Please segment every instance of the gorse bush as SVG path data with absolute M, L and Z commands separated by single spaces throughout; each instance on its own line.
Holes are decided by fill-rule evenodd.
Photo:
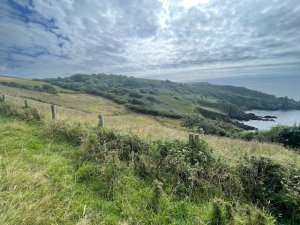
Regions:
M 0 102 L 0 115 L 5 116 L 9 116 L 14 117 L 27 121 L 32 121 L 30 122 L 39 121 L 37 122 L 41 121 L 42 117 L 38 111 L 38 110 L 34 108 L 30 108 L 18 107 L 4 102 Z

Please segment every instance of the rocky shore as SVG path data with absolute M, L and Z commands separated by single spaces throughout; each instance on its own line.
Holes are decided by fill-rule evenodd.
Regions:
M 243 115 L 235 117 L 234 119 L 241 121 L 259 120 L 264 121 L 274 121 L 274 119 L 278 118 L 275 116 L 269 116 L 271 115 L 263 116 L 257 116 L 256 114 L 252 113 L 244 113 Z

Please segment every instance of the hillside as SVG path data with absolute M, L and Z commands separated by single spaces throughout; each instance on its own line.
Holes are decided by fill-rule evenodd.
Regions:
M 55 121 L 49 121 L 40 104 L 33 106 L 33 101 L 30 101 L 32 108 L 23 108 L 7 103 L 0 103 L 0 134 L 2 138 L 0 143 L 1 171 L 1 192 L 0 199 L 2 203 L 0 220 L 1 224 L 43 224 L 48 223 L 71 224 L 154 224 L 158 223 L 167 224 L 275 224 L 276 220 L 284 224 L 296 224 L 298 220 L 297 213 L 297 171 L 300 167 L 299 154 L 289 151 L 281 146 L 206 136 L 194 146 L 186 142 L 187 133 L 183 141 L 167 139 L 158 136 L 152 141 L 147 138 L 141 138 L 125 130 L 120 133 L 109 128 L 99 129 L 94 126 L 78 126 L 77 121 L 67 124 L 60 117 Z M 261 174 L 255 174 L 257 169 L 266 171 Z M 16 103 L 16 98 L 10 98 L 9 101 Z M 272 190 L 273 185 L 278 185 L 278 189 Z M 282 189 L 281 183 L 289 186 Z M 171 134 L 164 133 L 165 138 Z M 208 146 L 204 140 L 210 141 Z M 20 120 L 32 121 L 27 123 Z M 260 185 L 255 184 L 259 179 Z M 261 202 L 256 202 L 258 197 Z M 278 217 L 279 212 L 282 216 Z
M 24 89 L 38 91 L 51 93 L 64 92 L 72 92 L 71 90 L 67 90 L 54 85 L 50 85 L 47 83 L 46 82 L 29 79 L 18 78 L 16 77 L 6 76 L 0 75 L 0 84 L 11 87 L 21 88 Z
M 181 127 L 177 120 L 132 112 L 123 105 L 99 96 L 79 93 L 49 93 L 0 85 L 0 92 L 6 95 L 6 102 L 17 107 L 12 115 L 26 119 L 33 108 L 41 115 L 41 122 L 30 124 L 8 118 L 6 113 L 13 109 L 7 110 L 0 109 L 1 136 L 5 138 L 0 143 L 1 158 L 5 166 L 1 176 L 6 187 L 1 202 L 18 202 L 19 207 L 12 208 L 9 204 L 2 208 L 2 223 L 14 223 L 35 224 L 39 218 L 40 223 L 55 223 L 72 224 L 76 223 L 91 224 L 116 224 L 152 223 L 163 220 L 167 223 L 180 224 L 194 224 L 215 222 L 220 219 L 226 223 L 243 224 L 250 220 L 254 224 L 261 220 L 265 224 L 274 224 L 277 219 L 282 223 L 294 224 L 285 217 L 282 221 L 273 210 L 284 210 L 280 208 L 268 206 L 268 200 L 277 201 L 263 191 L 266 201 L 258 208 L 256 200 L 250 201 L 252 197 L 245 194 L 240 188 L 246 188 L 240 182 L 247 182 L 249 175 L 245 181 L 240 171 L 250 172 L 257 166 L 261 165 L 267 169 L 273 170 L 289 182 L 289 188 L 280 190 L 279 198 L 297 198 L 297 192 L 290 192 L 298 180 L 293 171 L 300 168 L 300 159 L 298 153 L 287 149 L 280 145 L 238 140 L 207 135 L 202 138 L 204 142 L 200 150 L 202 157 L 210 157 L 214 161 L 205 168 L 183 164 L 176 169 L 171 167 L 183 158 L 175 155 L 167 157 L 166 161 L 157 181 L 150 174 L 154 174 L 157 161 L 157 148 L 169 149 L 170 154 L 185 154 L 191 151 L 185 143 L 188 139 L 188 131 Z M 187 175 L 201 168 L 208 177 L 201 175 L 201 185 L 196 187 L 202 189 L 192 198 L 180 195 L 190 188 L 173 183 L 172 179 L 178 179 L 176 170 L 182 168 Z M 98 123 L 97 114 L 105 114 L 105 125 L 107 133 L 98 133 L 105 144 L 92 141 L 95 134 L 88 132 L 93 132 Z M 142 174 L 133 169 L 131 156 L 123 158 L 126 151 L 133 148 L 129 143 L 135 143 L 142 164 L 138 167 Z M 50 103 L 58 105 L 56 121 L 50 121 Z M 27 113 L 23 114 L 24 106 L 24 98 L 27 98 L 30 109 Z M 103 163 L 100 153 L 105 149 L 110 149 Z M 71 202 L 64 216 L 57 212 L 64 212 L 65 202 Z M 115 176 L 116 180 L 108 186 L 104 185 Z M 36 174 L 46 174 L 45 177 L 30 178 Z M 44 201 L 41 191 L 46 198 L 51 197 L 52 201 Z M 273 173 L 263 175 L 272 180 Z M 24 158 L 21 164 L 13 159 Z M 24 176 L 29 181 L 24 183 L 20 176 Z M 51 187 L 59 187 L 59 192 L 55 192 Z M 31 168 L 35 168 L 35 173 L 30 175 Z M 211 154 L 205 151 L 208 146 L 211 150 Z M 159 204 L 158 212 L 153 205 Z M 119 157 L 114 159 L 113 155 L 118 153 Z M 20 217 L 14 217 L 16 211 Z M 270 181 L 263 181 L 265 186 Z M 297 203 L 288 202 L 291 206 Z M 13 196 L 29 196 L 22 198 Z M 27 204 L 29 208 L 21 207 Z M 181 177 L 180 182 L 186 179 Z M 144 172 L 148 174 L 145 179 Z M 5 149 L 9 149 L 9 155 Z M 36 217 L 36 213 L 42 216 Z
M 48 79 L 42 80 L 56 86 L 75 91 L 101 96 L 112 100 L 118 103 L 126 105 L 129 109 L 144 113 L 155 115 L 159 115 L 176 118 L 180 118 L 184 116 L 200 113 L 206 117 L 225 120 L 229 118 L 241 118 L 245 109 L 291 109 L 300 108 L 300 103 L 288 98 L 277 98 L 274 96 L 240 87 L 213 85 L 206 83 L 190 83 L 192 84 L 177 83 L 166 80 L 164 81 L 129 77 L 118 75 L 104 75 L 106 74 L 90 75 L 78 74 L 70 77 L 62 78 Z

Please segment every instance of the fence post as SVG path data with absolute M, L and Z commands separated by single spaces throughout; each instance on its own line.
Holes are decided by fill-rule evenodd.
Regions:
M 195 134 L 195 142 L 198 142 L 199 140 L 199 134 Z
M 189 144 L 192 145 L 194 144 L 195 136 L 195 134 L 193 133 L 189 133 Z
M 204 134 L 205 132 L 203 128 L 201 128 L 200 127 L 199 132 L 202 138 L 203 136 L 204 138 Z
M 104 126 L 104 121 L 105 123 L 104 119 L 104 116 L 102 115 L 98 115 L 99 123 L 99 127 L 103 128 Z
M 24 99 L 24 104 L 25 108 L 28 108 L 28 100 L 26 99 Z
M 52 119 L 54 120 L 56 117 L 56 105 L 53 105 L 52 103 L 51 107 Z
M 6 97 L 4 93 L 2 96 L 2 101 L 5 102 L 6 102 Z

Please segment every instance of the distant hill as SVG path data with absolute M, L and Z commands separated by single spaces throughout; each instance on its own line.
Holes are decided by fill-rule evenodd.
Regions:
M 262 76 L 246 76 L 230 77 L 214 78 L 203 80 L 201 81 L 207 82 L 212 84 L 223 85 L 227 85 L 240 86 L 255 90 L 261 91 L 265 93 L 276 95 L 278 97 L 282 97 L 286 96 L 294 99 L 298 101 L 300 100 L 299 83 L 300 85 L 300 76 L 284 75 L 283 77 L 282 75 L 266 76 L 260 75 Z
M 57 86 L 49 85 L 50 84 L 42 81 L 35 80 L 19 78 L 15 77 L 9 76 L 0 75 L 0 85 L 24 89 L 38 91 L 51 93 L 64 92 L 71 92 L 68 90 L 64 90 L 61 88 Z
M 199 113 L 206 117 L 225 120 L 232 118 L 241 118 L 244 110 L 255 109 L 275 110 L 282 109 L 300 109 L 300 103 L 288 98 L 279 98 L 271 95 L 241 87 L 236 87 L 228 85 L 214 85 L 202 82 L 196 83 L 178 83 L 165 80 L 166 81 L 129 77 L 120 75 L 92 74 L 94 75 L 81 74 L 77 74 L 72 76 L 64 78 L 59 78 L 43 79 L 43 81 L 65 89 L 97 95 L 108 98 L 120 104 L 125 104 L 128 108 L 139 112 L 176 118 L 180 118 L 186 116 Z

